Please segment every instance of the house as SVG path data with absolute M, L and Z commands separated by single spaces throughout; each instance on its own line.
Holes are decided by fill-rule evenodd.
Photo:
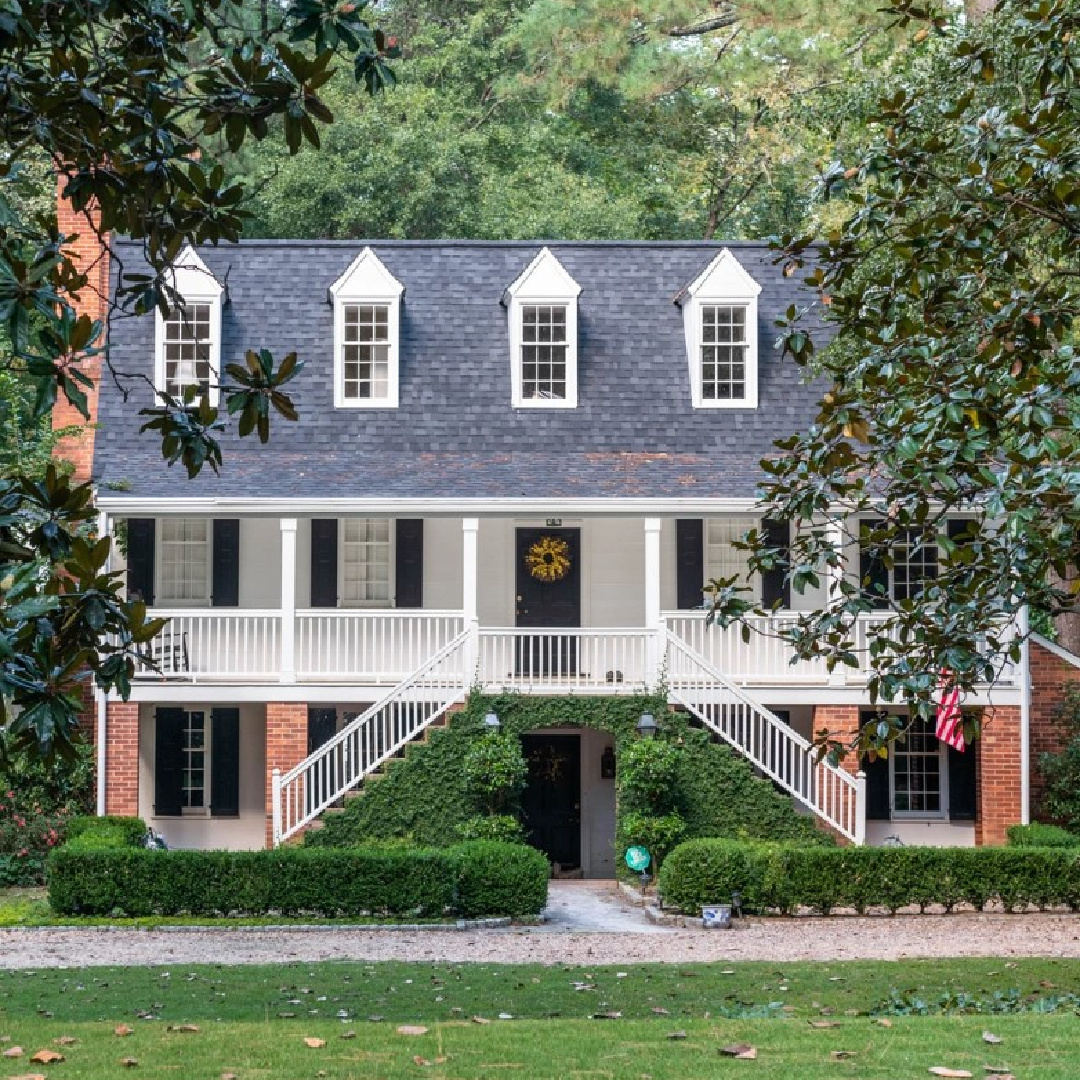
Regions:
M 734 541 L 760 517 L 754 490 L 774 440 L 811 422 L 818 393 L 774 347 L 774 322 L 805 287 L 783 274 L 761 243 L 676 243 L 247 241 L 180 255 L 174 271 L 183 309 L 112 321 L 108 348 L 117 370 L 147 377 L 127 398 L 106 378 L 91 403 L 96 423 L 63 447 L 82 475 L 93 477 L 102 528 L 116 536 L 113 566 L 126 569 L 128 588 L 168 621 L 127 702 L 100 699 L 95 708 L 101 813 L 142 815 L 175 846 L 251 848 L 288 841 L 407 742 L 461 703 L 471 687 L 590 697 L 640 692 L 665 680 L 671 701 L 731 744 L 823 824 L 854 843 L 996 844 L 1028 811 L 1031 682 L 1026 658 L 964 704 L 984 709 L 985 737 L 960 755 L 923 730 L 864 772 L 815 761 L 808 739 L 815 730 L 853 732 L 869 708 L 865 672 L 792 659 L 768 629 L 824 601 L 822 589 L 790 596 L 781 578 L 754 582 L 762 598 L 783 608 L 744 643 L 739 631 L 706 626 L 702 583 L 746 566 Z M 152 387 L 212 386 L 214 372 L 252 346 L 299 354 L 308 365 L 291 389 L 301 420 L 277 424 L 268 446 L 224 435 L 225 467 L 190 480 L 162 461 L 158 441 L 138 433 L 138 410 L 153 403 Z M 574 741 L 584 869 L 595 876 L 612 873 L 614 801 L 609 737 L 583 730 Z M 914 545 L 883 583 L 898 594 L 932 571 L 933 545 Z M 111 272 L 138 272 L 140 247 L 117 240 Z M 870 614 L 859 623 L 860 641 L 870 640 L 880 619 Z M 777 546 L 787 543 L 788 523 L 765 523 Z M 848 551 L 849 573 L 860 574 L 858 552 Z

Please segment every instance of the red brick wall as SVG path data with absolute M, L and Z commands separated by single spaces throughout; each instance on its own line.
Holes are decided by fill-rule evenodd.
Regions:
M 307 721 L 308 707 L 306 703 L 271 703 L 266 705 L 266 839 L 268 848 L 272 845 L 272 772 L 276 768 L 283 772 L 291 768 L 307 756 Z
M 1005 844 L 1007 827 L 1021 822 L 1021 735 L 1020 710 L 1018 706 L 998 707 L 984 711 L 981 736 L 976 744 L 977 770 L 976 845 Z
M 829 738 L 839 740 L 847 746 L 860 728 L 860 705 L 815 705 L 813 716 L 813 735 L 814 739 L 823 728 L 829 731 Z M 841 767 L 853 775 L 859 771 L 858 759 L 854 753 L 847 753 L 841 763 Z
M 106 749 L 106 815 L 138 816 L 139 811 L 139 707 L 137 703 L 110 701 L 107 706 Z
M 1058 729 L 1054 715 L 1063 697 L 1064 686 L 1072 681 L 1080 684 L 1080 670 L 1033 640 L 1030 645 L 1031 697 L 1030 742 L 1031 759 L 1030 764 L 1032 808 L 1033 816 L 1037 815 L 1039 803 L 1044 787 L 1044 781 L 1038 767 L 1039 755 L 1043 753 L 1055 753 L 1063 749 L 1065 741 Z
M 76 213 L 61 192 L 65 181 L 61 178 L 58 185 L 57 200 L 58 227 L 61 234 L 78 234 L 78 239 L 68 244 L 65 249 L 76 267 L 87 276 L 87 282 L 77 295 L 70 298 L 77 312 L 95 319 L 104 319 L 107 310 L 109 279 L 109 258 L 92 227 L 91 219 L 95 219 L 96 211 Z M 73 463 L 75 478 L 80 481 L 90 480 L 92 472 L 94 428 L 97 418 L 97 388 L 101 365 L 100 355 L 83 361 L 79 366 L 93 379 L 94 386 L 84 389 L 90 414 L 89 422 L 69 403 L 61 392 L 53 409 L 52 422 L 54 430 L 74 426 L 80 429 L 77 434 L 62 439 L 56 447 L 55 456 Z

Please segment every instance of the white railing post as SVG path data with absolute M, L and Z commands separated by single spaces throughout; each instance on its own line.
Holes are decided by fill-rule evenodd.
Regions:
M 659 680 L 661 665 L 661 643 L 666 631 L 661 620 L 661 544 L 662 518 L 644 518 L 645 563 L 644 578 L 645 625 L 648 632 L 646 664 L 646 681 L 649 686 L 655 686 Z
M 859 846 L 865 845 L 866 839 L 867 784 L 866 773 L 860 770 L 856 776 L 855 805 L 855 820 L 853 824 L 854 843 Z
M 828 590 L 830 608 L 833 603 L 839 603 L 841 598 L 841 588 L 844 579 L 846 556 L 843 523 L 839 518 L 833 518 L 827 522 L 827 534 L 831 545 L 838 556 L 837 566 L 830 568 Z M 829 675 L 829 685 L 845 685 L 847 681 L 847 666 L 842 664 L 837 664 Z
M 296 683 L 295 647 L 296 641 L 296 547 L 297 519 L 283 517 L 280 521 L 281 543 L 281 626 L 280 681 L 284 683 Z
M 272 790 L 271 794 L 272 806 L 272 846 L 276 848 L 281 843 L 282 827 L 281 773 L 279 768 L 274 768 L 272 772 Z

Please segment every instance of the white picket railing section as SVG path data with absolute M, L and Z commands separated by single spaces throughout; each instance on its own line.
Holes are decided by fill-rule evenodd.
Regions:
M 301 680 L 354 680 L 369 683 L 396 683 L 405 678 L 456 637 L 464 628 L 463 612 L 401 609 L 374 610 L 310 609 L 296 612 L 296 675 Z
M 147 677 L 185 678 L 196 682 L 199 678 L 240 678 L 253 681 L 278 681 L 280 674 L 281 643 L 280 639 L 281 613 L 277 610 L 236 610 L 220 609 L 202 610 L 153 608 L 149 614 L 155 618 L 166 618 L 168 622 L 150 644 L 146 653 L 148 662 L 137 674 Z
M 463 701 L 470 678 L 469 659 L 472 652 L 472 634 L 462 631 L 400 684 L 348 724 L 322 747 L 284 774 L 275 769 L 272 778 L 273 836 L 275 847 L 298 832 L 437 719 L 454 703 Z
M 493 691 L 504 688 L 537 693 L 571 692 L 636 693 L 655 682 L 656 635 L 644 629 L 544 629 L 501 628 L 479 630 L 478 684 Z
M 727 679 L 675 633 L 667 631 L 667 674 L 670 699 L 686 708 L 704 724 L 745 756 L 754 766 L 837 831 L 858 845 L 865 842 L 866 777 L 855 777 L 823 760 L 817 762 L 815 750 L 811 743 Z

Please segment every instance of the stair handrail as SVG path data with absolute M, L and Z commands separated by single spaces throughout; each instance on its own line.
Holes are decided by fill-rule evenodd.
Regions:
M 453 693 L 439 700 L 439 707 L 402 737 L 384 747 L 381 753 L 363 764 L 358 773 L 344 778 L 334 788 L 332 794 L 324 794 L 320 800 L 308 799 L 306 813 L 296 817 L 295 821 L 286 823 L 284 802 L 288 789 L 302 776 L 311 771 L 387 708 L 402 700 L 408 691 L 422 687 L 433 671 L 463 649 L 471 637 L 470 629 L 466 628 L 381 698 L 352 720 L 329 740 L 285 773 L 274 772 L 272 785 L 273 841 L 275 847 L 299 831 L 395 753 L 398 749 L 437 719 L 454 701 L 462 698 L 467 688 L 469 677 L 464 665 L 445 684 L 453 687 Z
M 858 845 L 865 841 L 866 780 L 864 774 L 853 775 L 823 759 L 819 760 L 816 747 L 754 697 L 732 682 L 670 629 L 665 629 L 667 653 L 679 653 L 719 689 L 762 718 L 773 731 L 796 748 L 808 769 L 800 771 L 804 776 L 829 778 L 827 783 L 813 783 L 813 790 L 801 790 L 770 762 L 751 747 L 741 744 L 684 693 L 680 693 L 677 675 L 672 675 L 673 665 L 668 663 L 669 694 L 675 701 L 688 709 L 705 725 L 745 756 L 783 789 L 806 805 L 834 829 Z M 833 803 L 835 809 L 829 810 L 827 802 Z M 830 797 L 822 798 L 826 791 Z

